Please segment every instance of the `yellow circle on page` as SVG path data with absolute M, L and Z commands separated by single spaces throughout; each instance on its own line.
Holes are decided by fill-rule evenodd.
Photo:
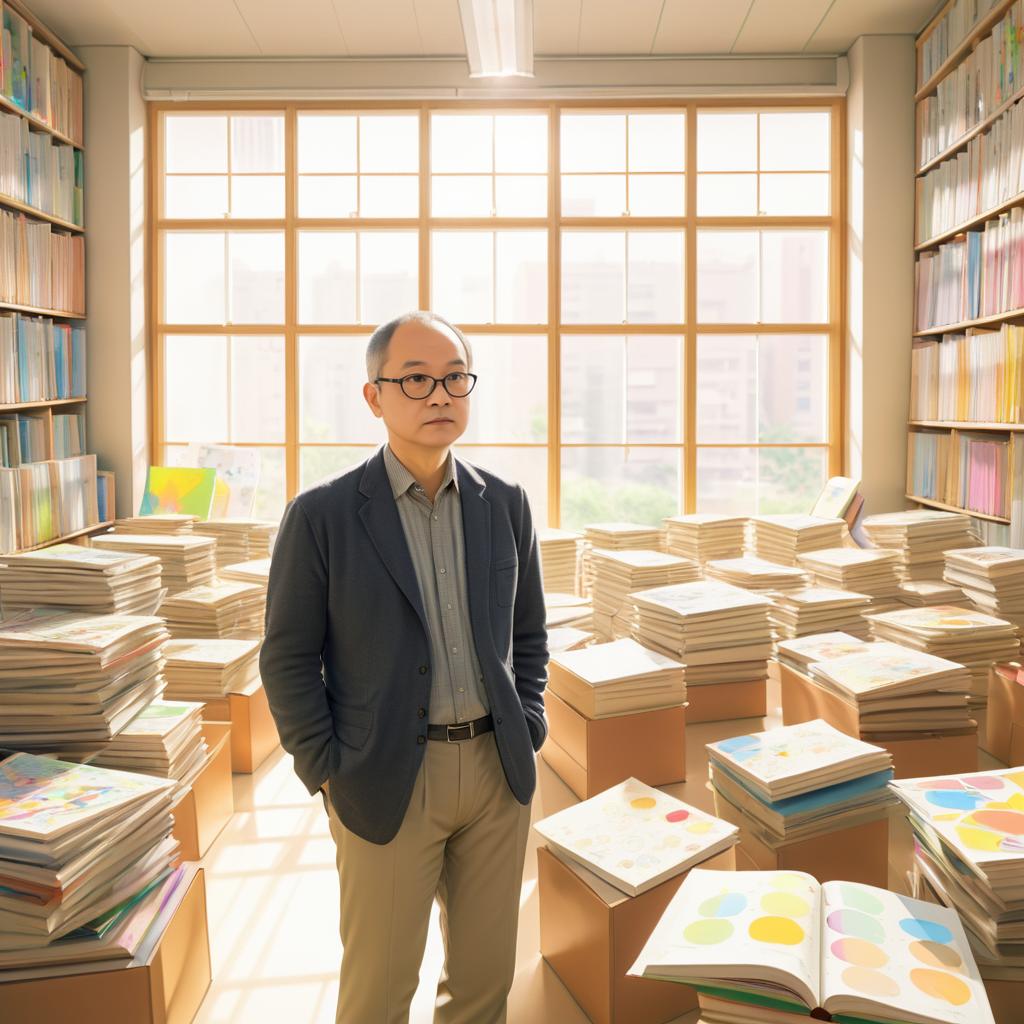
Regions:
M 973 850 L 989 852 L 997 852 L 1003 839 L 1003 834 L 988 831 L 984 829 L 962 825 L 956 828 L 956 832 L 966 847 Z
M 697 821 L 687 826 L 687 830 L 689 833 L 698 835 L 705 834 L 711 830 L 712 824 L 707 821 Z
M 656 804 L 656 800 L 651 797 L 639 797 L 634 799 L 630 803 L 631 807 L 638 810 L 643 810 L 653 808 Z
M 769 883 L 772 888 L 790 892 L 805 888 L 807 883 L 806 879 L 798 875 L 790 874 L 779 874 L 772 878 Z
M 964 1005 L 971 1000 L 971 991 L 968 985 L 961 979 L 942 971 L 924 968 L 915 968 L 910 971 L 911 981 L 919 990 L 928 995 L 956 1006 Z
M 761 900 L 761 906 L 764 911 L 770 914 L 793 918 L 804 916 L 809 913 L 810 907 L 806 900 L 795 894 L 787 892 L 771 892 L 765 894 Z
M 765 943 L 784 945 L 796 945 L 803 941 L 805 934 L 804 929 L 790 918 L 774 916 L 767 916 L 753 920 L 749 926 L 749 935 L 753 940 Z
M 928 940 L 912 942 L 909 947 L 910 953 L 919 961 L 931 967 L 962 971 L 962 958 L 956 950 L 948 945 Z

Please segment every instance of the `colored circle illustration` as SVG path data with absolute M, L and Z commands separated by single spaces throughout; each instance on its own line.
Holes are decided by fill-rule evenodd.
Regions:
M 795 945 L 800 943 L 805 937 L 804 929 L 796 922 L 786 917 L 768 916 L 755 919 L 749 926 L 749 935 L 753 940 L 765 943 L 783 945 Z
M 631 800 L 630 805 L 633 808 L 639 810 L 646 810 L 652 808 L 656 805 L 656 800 L 651 797 L 639 797 Z
M 961 810 L 972 810 L 985 803 L 987 798 L 976 794 L 960 790 L 931 790 L 926 793 L 926 799 L 929 804 L 943 808 Z
M 831 945 L 831 951 L 838 958 L 852 965 L 869 968 L 875 968 L 883 966 L 888 962 L 888 956 L 880 946 L 855 938 L 842 938 L 834 941 Z
M 931 967 L 959 970 L 963 962 L 958 952 L 953 947 L 925 940 L 912 942 L 909 947 L 910 953 L 919 961 Z
M 795 874 L 777 874 L 768 881 L 771 887 L 778 890 L 792 892 L 807 888 L 807 879 Z
M 884 908 L 883 904 L 880 899 L 869 890 L 855 885 L 846 884 L 841 886 L 841 892 L 845 905 L 852 909 L 873 915 L 881 914 Z
M 741 893 L 730 892 L 717 895 L 703 901 L 697 911 L 703 916 L 716 918 L 733 916 L 743 911 L 747 905 L 747 897 Z
M 714 745 L 719 751 L 736 756 L 742 752 L 748 757 L 759 750 L 761 745 L 760 739 L 751 735 L 743 735 L 726 739 Z
M 971 823 L 1010 835 L 1024 835 L 1024 813 L 1012 810 L 978 810 L 971 817 Z
M 682 809 L 679 809 L 668 812 L 665 817 L 668 822 L 675 823 L 685 821 L 690 815 L 689 811 Z
M 928 995 L 956 1006 L 963 1005 L 971 1000 L 971 991 L 968 985 L 961 979 L 945 972 L 926 968 L 915 968 L 910 971 L 910 978 L 912 982 L 919 990 Z
M 688 942 L 699 945 L 713 945 L 723 942 L 733 934 L 734 927 L 732 922 L 719 918 L 713 919 L 704 919 L 692 922 L 685 929 L 683 935 Z
M 977 775 L 979 776 L 966 777 L 961 781 L 965 784 L 970 785 L 979 790 L 1001 790 L 1004 785 L 1003 778 L 1000 776 Z
M 916 939 L 931 941 L 937 943 L 948 943 L 952 941 L 952 932 L 946 926 L 934 921 L 916 918 L 906 918 L 899 922 L 902 930 Z
M 765 894 L 761 900 L 761 906 L 764 911 L 770 914 L 788 917 L 802 917 L 809 913 L 810 907 L 806 900 L 796 894 L 785 892 L 771 892 Z
M 874 943 L 882 943 L 885 938 L 885 933 L 881 923 L 874 918 L 860 911 L 849 909 L 834 910 L 827 918 L 828 926 L 837 932 Z
M 845 969 L 842 974 L 843 981 L 851 988 L 868 996 L 891 997 L 899 994 L 899 987 L 895 980 L 881 972 L 867 967 L 857 966 L 852 966 Z
M 958 825 L 955 830 L 957 834 L 965 846 L 972 850 L 992 852 L 1000 850 L 1004 839 L 1001 834 L 965 825 Z
M 687 827 L 687 831 L 692 834 L 700 835 L 708 833 L 712 828 L 711 822 L 707 821 L 696 821 L 691 823 Z

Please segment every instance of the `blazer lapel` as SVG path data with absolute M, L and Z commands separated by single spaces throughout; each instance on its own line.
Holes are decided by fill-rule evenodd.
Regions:
M 491 570 L 491 507 L 484 494 L 486 485 L 482 478 L 468 465 L 456 459 L 462 514 L 466 563 L 467 590 L 474 637 L 478 643 L 485 636 L 491 637 L 491 623 L 489 593 Z

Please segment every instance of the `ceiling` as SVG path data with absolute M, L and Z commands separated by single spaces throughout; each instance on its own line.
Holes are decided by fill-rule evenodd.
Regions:
M 71 46 L 94 44 L 131 45 L 148 57 L 333 57 L 465 55 L 457 0 L 268 0 L 51 0 L 26 0 L 33 12 Z M 862 34 L 917 33 L 939 7 L 937 0 L 534 0 L 535 50 L 538 55 L 836 54 L 844 52 Z

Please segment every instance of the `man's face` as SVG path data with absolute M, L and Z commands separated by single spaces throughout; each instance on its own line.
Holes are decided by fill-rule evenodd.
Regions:
M 364 385 L 364 395 L 375 416 L 383 418 L 390 434 L 410 444 L 431 448 L 447 448 L 463 434 L 467 426 L 470 407 L 470 397 L 454 398 L 439 383 L 427 399 L 415 400 L 407 397 L 398 383 L 383 382 L 377 387 L 371 384 Z M 381 377 L 399 378 L 419 372 L 438 379 L 454 371 L 467 371 L 466 354 L 461 343 L 441 326 L 433 326 L 413 320 L 400 325 L 391 338 L 385 363 L 380 373 Z

